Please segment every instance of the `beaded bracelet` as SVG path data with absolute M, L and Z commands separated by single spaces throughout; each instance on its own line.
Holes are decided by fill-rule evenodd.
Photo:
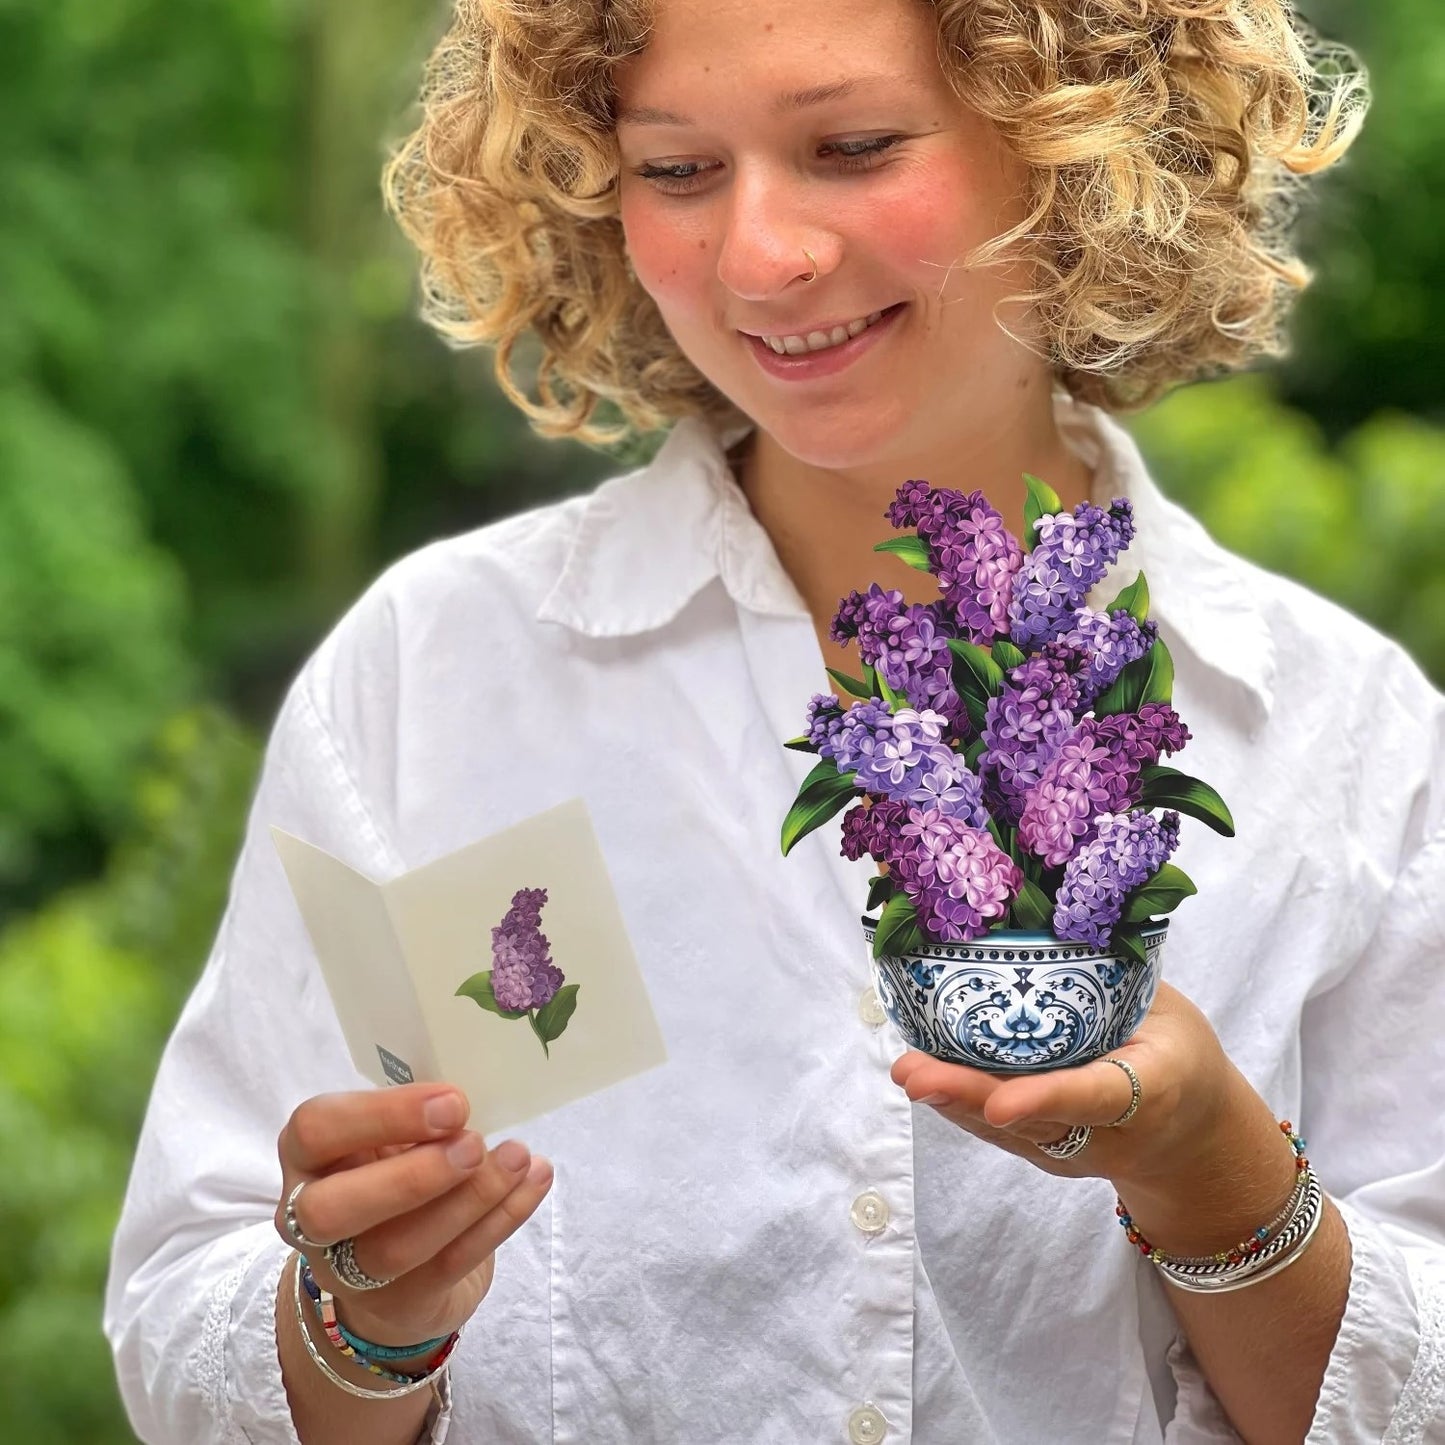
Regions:
M 1206 1256 L 1180 1257 L 1166 1255 L 1143 1237 L 1120 1200 L 1115 1208 L 1129 1240 L 1151 1261 L 1166 1279 L 1180 1289 L 1197 1293 L 1222 1293 L 1257 1283 L 1285 1269 L 1298 1258 L 1313 1237 L 1323 1216 L 1324 1196 L 1304 1154 L 1305 1141 L 1295 1134 L 1288 1120 L 1279 1125 L 1295 1152 L 1298 1181 L 1285 1207 L 1275 1218 L 1233 1249 Z M 1270 1238 L 1277 1225 L 1279 1232 Z
M 337 1328 L 345 1341 L 358 1354 L 370 1359 L 401 1359 L 425 1355 L 452 1340 L 452 1335 L 440 1336 L 414 1345 L 400 1346 L 386 1346 L 367 1341 L 352 1333 L 337 1319 Z M 321 1292 L 310 1269 L 308 1259 L 303 1252 L 300 1256 L 301 1265 L 305 1268 L 304 1282 L 320 1317 L 321 1303 Z
M 373 1390 L 356 1385 L 336 1371 L 320 1352 L 306 1324 L 303 1308 L 302 1266 L 299 1255 L 295 1272 L 294 1304 L 298 1329 L 307 1352 L 314 1363 L 337 1387 L 357 1398 L 379 1400 L 393 1399 L 430 1387 L 439 1402 L 446 1396 L 447 1371 L 440 1368 L 395 1389 Z
M 418 1373 L 403 1373 L 386 1368 L 352 1345 L 344 1335 L 336 1316 L 334 1297 L 319 1286 L 305 1258 L 301 1256 L 299 1268 L 302 1285 L 310 1296 L 327 1337 L 340 1354 L 353 1360 L 371 1373 L 399 1384 L 408 1385 L 427 1380 L 443 1366 L 459 1339 L 460 1330 L 441 1338 L 442 1350 L 426 1370 Z
M 1211 1264 L 1191 1271 L 1176 1270 L 1167 1265 L 1157 1266 L 1171 1284 L 1186 1291 L 1205 1294 L 1227 1292 L 1260 1282 L 1282 1271 L 1297 1261 L 1314 1235 L 1323 1217 L 1323 1192 L 1311 1172 L 1300 1215 L 1268 1246 L 1257 1255 L 1240 1265 Z

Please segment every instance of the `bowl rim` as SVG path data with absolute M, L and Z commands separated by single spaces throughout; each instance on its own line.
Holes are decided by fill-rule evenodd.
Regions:
M 993 947 L 992 940 L 1006 941 L 1005 946 L 1053 946 L 1088 949 L 1103 957 L 1118 956 L 1107 949 L 1102 949 L 1074 940 L 1063 940 L 1048 932 L 1027 930 L 1004 929 L 991 931 L 977 939 L 942 942 L 926 941 L 920 951 L 944 949 L 969 949 Z M 1166 935 L 1171 921 L 1168 917 L 1143 925 L 1140 936 L 1151 940 Z M 875 931 L 880 919 L 870 917 L 865 913 L 859 918 L 865 930 Z

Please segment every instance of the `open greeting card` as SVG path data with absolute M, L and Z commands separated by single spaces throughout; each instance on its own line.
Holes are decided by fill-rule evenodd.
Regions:
M 470 1126 L 490 1135 L 666 1061 L 665 1050 L 583 800 L 578 798 L 381 884 L 317 847 L 274 826 L 272 833 L 356 1066 L 378 1085 L 442 1079 L 463 1088 L 471 1103 Z

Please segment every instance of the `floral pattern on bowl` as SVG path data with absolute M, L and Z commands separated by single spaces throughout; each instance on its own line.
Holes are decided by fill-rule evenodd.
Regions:
M 1059 940 L 1048 933 L 1001 929 L 971 942 L 926 943 L 904 955 L 886 955 L 872 960 L 875 986 L 885 1011 L 909 1047 L 990 1073 L 1038 1072 L 1088 1063 L 1116 1049 L 1135 1032 L 1154 1000 L 1168 920 L 1145 926 L 1141 939 L 1147 958 L 1146 966 L 1111 951 Z M 863 918 L 864 933 L 871 949 L 876 920 Z

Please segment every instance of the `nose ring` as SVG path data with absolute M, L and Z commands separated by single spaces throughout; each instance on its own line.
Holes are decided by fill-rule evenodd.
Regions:
M 802 278 L 806 283 L 810 283 L 816 279 L 818 273 L 816 260 L 810 251 L 804 248 L 804 254 L 809 261 L 812 267 L 812 273 Z

